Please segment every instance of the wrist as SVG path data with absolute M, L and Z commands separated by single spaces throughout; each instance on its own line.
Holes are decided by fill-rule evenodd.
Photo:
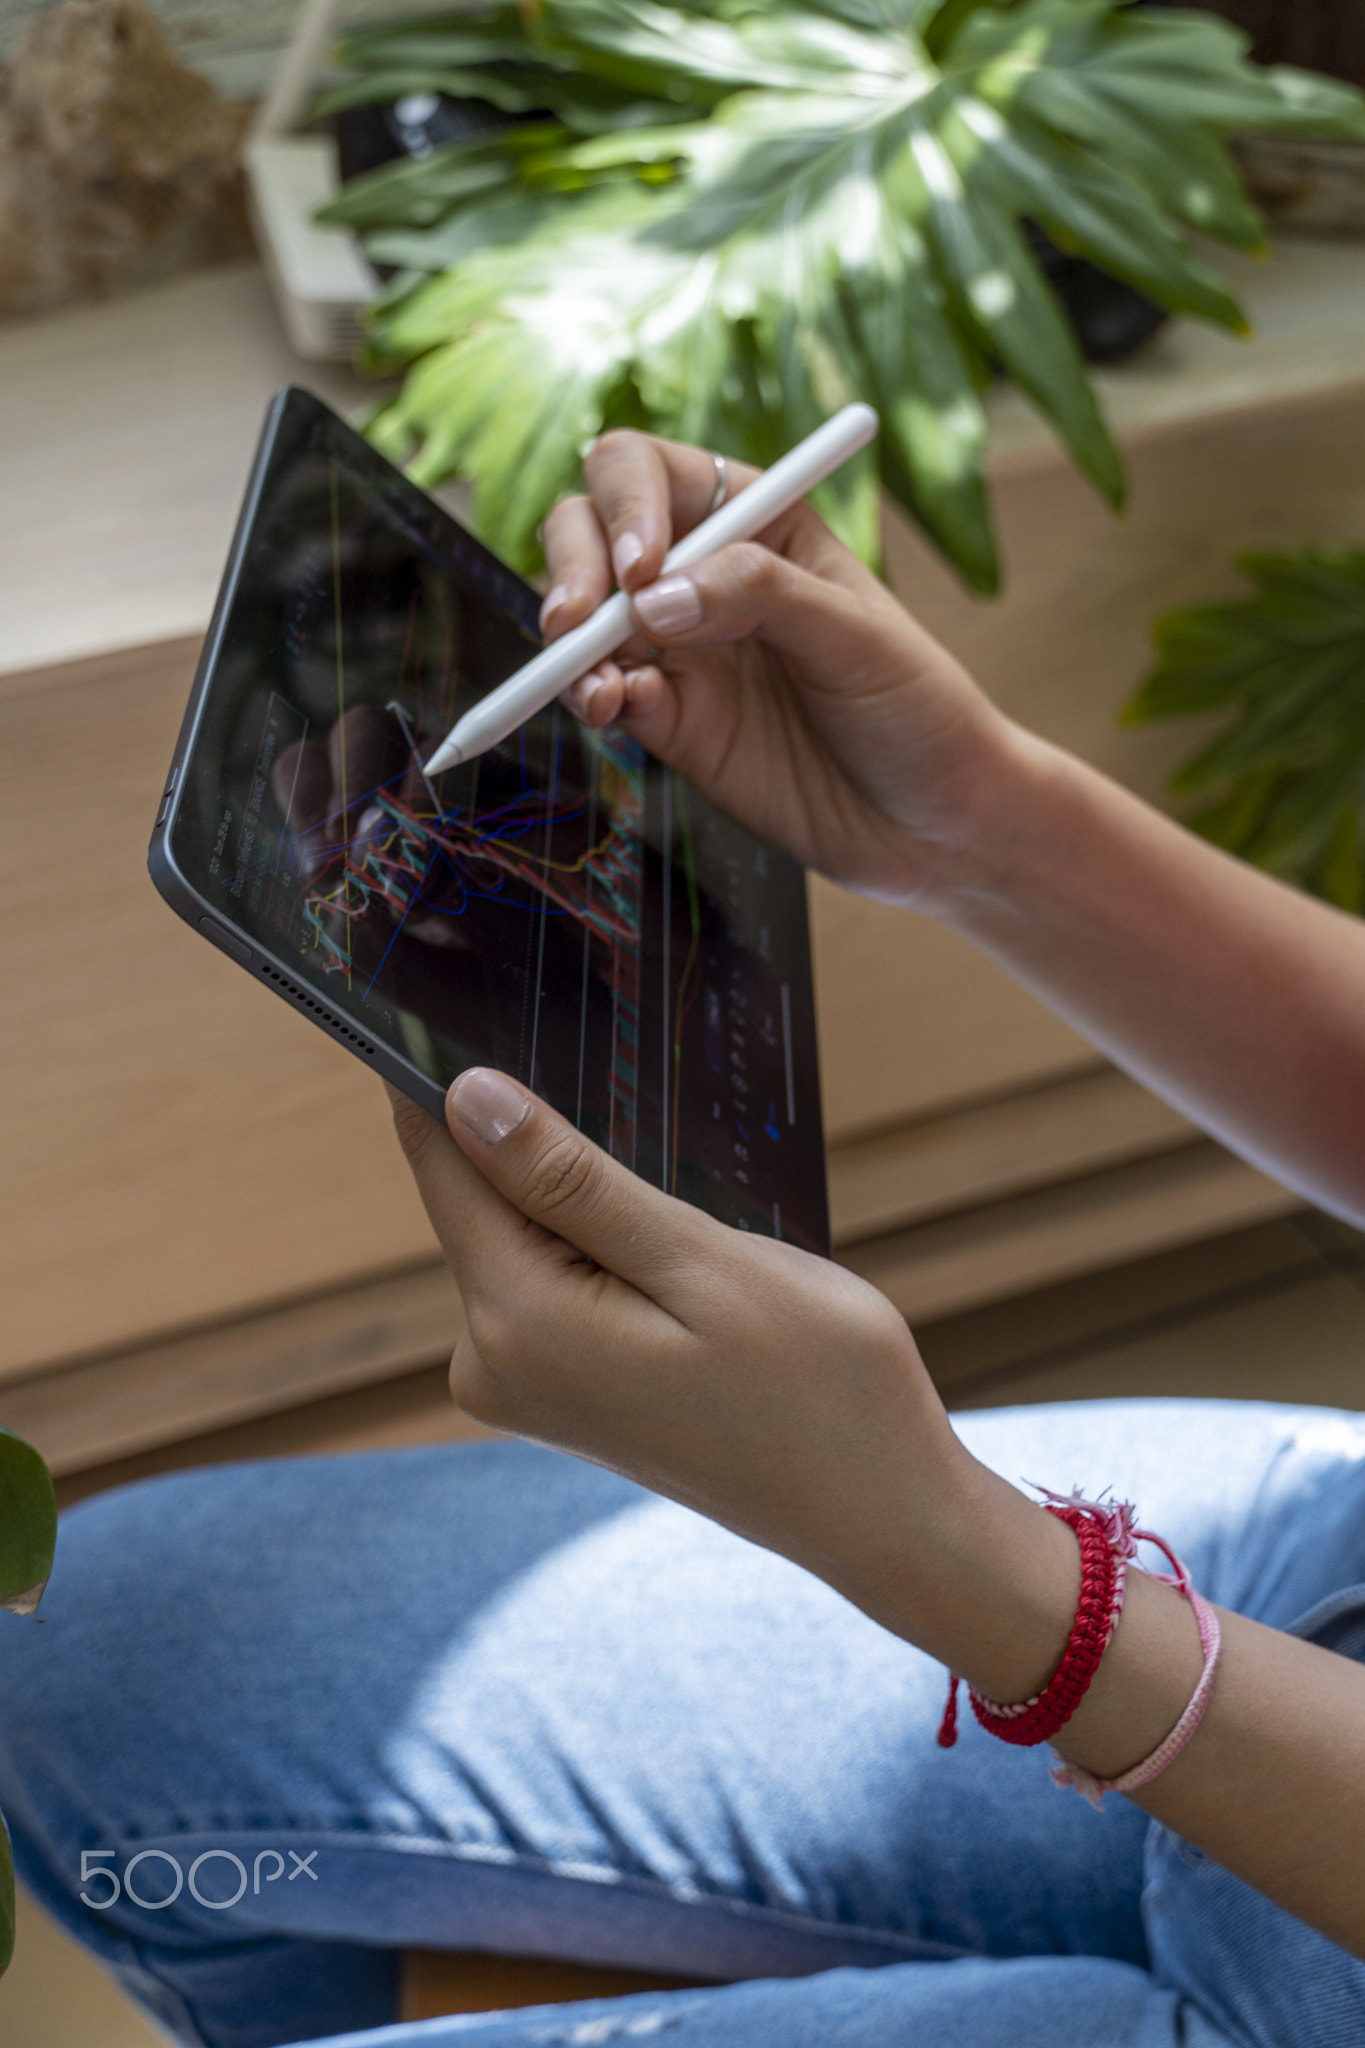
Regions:
M 960 1515 L 972 1538 L 961 1550 L 963 1573 L 954 1609 L 952 1572 L 940 1576 L 945 1640 L 938 1647 L 916 1632 L 914 1640 L 963 1677 L 980 1699 L 1012 1704 L 1036 1700 L 1052 1683 L 1072 1642 L 1081 1583 L 1080 1543 L 1073 1527 L 990 1472 L 977 1467 L 977 1483 L 961 1496 Z M 1155 1751 L 1181 1719 L 1202 1672 L 1204 1656 L 1198 1619 L 1184 1595 L 1130 1563 L 1118 1621 L 1079 1702 L 1050 1739 L 1059 1755 L 1101 1781 L 1118 1777 Z
M 1201 1675 L 1203 1660 L 1198 1621 L 1189 1602 L 1171 1586 L 1161 1584 L 1137 1568 L 1130 1568 L 1122 1618 L 1088 1693 L 1055 1739 L 1056 1752 L 1101 1780 L 1115 1779 L 1156 1749 L 1179 1720 Z
M 930 831 L 918 836 L 906 860 L 907 905 L 949 926 L 971 934 L 1022 904 L 1036 888 L 1039 850 L 1056 844 L 1059 821 L 1067 807 L 1066 788 L 1070 771 L 1082 768 L 1063 751 L 1024 729 L 993 708 L 974 730 L 965 761 L 947 784 L 951 798 Z
M 917 1486 L 903 1464 L 895 1502 L 879 1518 L 877 1543 L 861 1548 L 854 1564 L 833 1575 L 844 1592 L 882 1624 L 962 1676 L 982 1695 L 1004 1701 L 1028 1698 L 1048 1682 L 1064 1653 L 1080 1590 L 1079 1554 L 1073 1534 L 1020 1491 L 975 1460 L 946 1425 L 947 1443 L 935 1452 L 932 1481 Z
M 838 1560 L 808 1556 L 802 1559 L 880 1623 L 960 1675 L 981 1698 L 1014 1704 L 1043 1694 L 1062 1664 L 1075 1622 L 1081 1586 L 1080 1547 L 1074 1529 L 971 1456 L 940 1409 L 937 1430 L 926 1416 L 909 1441 L 884 1444 L 885 1475 L 864 1467 L 857 1507 L 842 1518 Z M 1058 1753 L 1101 1780 L 1119 1776 L 1157 1748 L 1178 1722 L 1199 1679 L 1203 1658 L 1198 1623 L 1186 1598 L 1130 1564 L 1121 1618 L 1081 1701 L 1053 1739 Z
M 1057 1670 L 1065 1653 L 1081 1589 L 1080 1552 L 1073 1532 L 999 1475 L 973 1461 L 973 1469 L 957 1500 L 955 1520 L 956 1545 L 944 1562 L 941 1607 L 943 1642 L 933 1653 L 982 1697 L 1005 1702 L 1023 1701 L 1040 1693 Z

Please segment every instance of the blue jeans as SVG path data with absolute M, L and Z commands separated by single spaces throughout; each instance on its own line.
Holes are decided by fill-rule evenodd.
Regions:
M 1167 2048 L 1355 2048 L 1365 2041 L 1365 1967 L 1117 1798 L 1100 1813 L 1049 1783 L 1045 1753 L 1007 1749 L 967 1721 L 955 1751 L 935 1746 L 945 1673 L 797 1568 L 606 1472 L 529 1446 L 498 1442 L 187 1472 L 93 1499 L 65 1517 L 43 1628 L 0 1618 L 0 1793 L 26 1883 L 180 2040 L 213 2048 L 257 2048 L 340 2033 L 351 2048 L 508 2048 L 668 2037 L 680 2048 Z M 1133 1498 L 1217 1602 L 1365 1657 L 1365 1416 L 1247 1404 L 1153 1401 L 1033 1407 L 958 1418 L 971 1450 L 1004 1474 Z M 548 1955 L 743 1983 L 393 2026 L 397 1951 L 404 1945 Z

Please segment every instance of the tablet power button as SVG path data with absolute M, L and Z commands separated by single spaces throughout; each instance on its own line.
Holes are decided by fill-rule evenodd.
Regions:
M 213 919 L 206 916 L 199 919 L 199 928 L 208 939 L 241 965 L 248 966 L 252 959 L 251 947 Z

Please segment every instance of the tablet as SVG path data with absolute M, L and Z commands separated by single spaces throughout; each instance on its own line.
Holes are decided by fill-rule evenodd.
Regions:
M 458 717 L 539 647 L 537 594 L 312 395 L 290 387 L 272 403 L 151 843 L 150 872 L 169 904 L 210 942 L 437 1117 L 449 1082 L 469 1065 L 491 1065 L 520 1078 L 631 1171 L 730 1224 L 828 1252 L 829 1237 L 804 878 L 801 868 L 714 809 L 692 786 L 618 731 L 589 732 L 559 705 L 539 714 L 499 748 L 428 783 L 420 765 Z

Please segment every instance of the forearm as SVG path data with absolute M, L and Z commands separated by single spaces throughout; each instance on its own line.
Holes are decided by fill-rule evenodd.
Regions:
M 1365 1954 L 1365 1670 L 1359 1663 L 1222 1610 L 1223 1650 L 1208 1711 L 1186 1748 L 1134 1801 L 1243 1880 L 1354 1953 Z M 917 1528 L 886 1528 L 886 1547 L 854 1594 L 884 1622 L 957 1672 L 988 1699 L 1026 1700 L 1045 1688 L 1065 1651 L 1080 1588 L 1079 1550 L 1073 1532 L 958 1446 L 947 1461 L 954 1466 L 929 1522 L 907 1503 Z M 1201 1676 L 1202 1656 L 1196 1615 L 1179 1593 L 1131 1567 L 1122 1620 L 1079 1709 L 1052 1740 L 1063 1757 L 1104 1780 L 1115 1778 L 1149 1755 L 1177 1724 Z
M 1071 757 L 1011 727 L 1004 729 L 993 768 L 981 777 L 971 840 L 949 861 L 921 905 L 988 953 L 1123 1067 L 1224 1142 L 1317 1203 L 1365 1223 L 1365 926 L 1219 852 Z
M 1222 1655 L 1208 1713 L 1188 1746 L 1157 1780 L 1135 1795 L 1136 1803 L 1246 1882 L 1359 1956 L 1365 1951 L 1365 1666 L 1237 1615 L 1221 1613 Z M 1067 1758 L 1102 1776 L 1125 1770 L 1163 1739 L 1184 1705 L 1200 1668 L 1197 1632 L 1189 1606 L 1172 1590 L 1137 1578 L 1127 1614 L 1089 1698 L 1056 1743 Z M 1169 1709 L 1172 1690 L 1179 1695 L 1174 1715 Z

